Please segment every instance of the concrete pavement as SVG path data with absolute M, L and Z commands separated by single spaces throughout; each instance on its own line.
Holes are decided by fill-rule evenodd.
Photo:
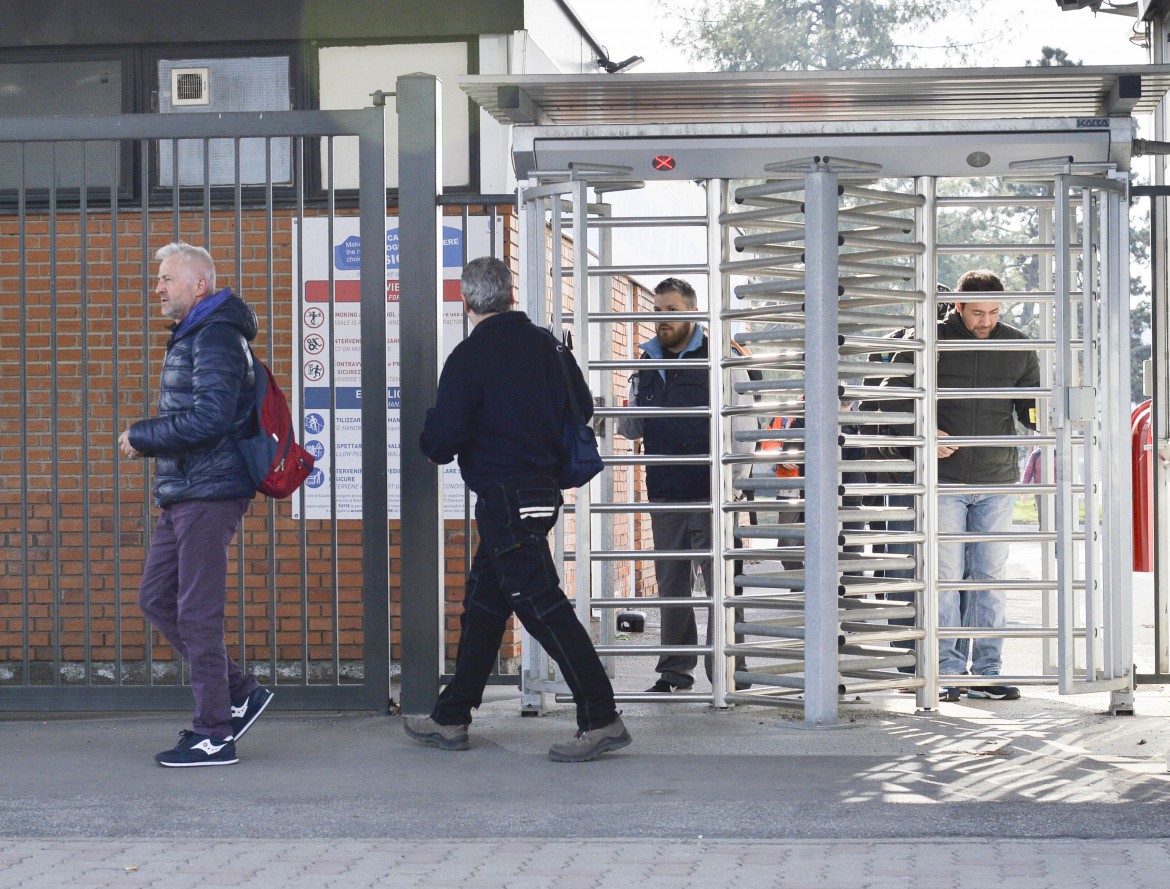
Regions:
M 0 889 L 233 886 L 251 889 L 422 889 L 505 889 L 829 887 L 833 889 L 1113 889 L 1162 889 L 1170 884 L 1170 699 L 1165 688 L 1139 687 L 1134 716 L 1107 717 L 1108 695 L 1060 698 L 1051 687 L 1026 687 L 1021 701 L 962 701 L 919 715 L 912 696 L 889 693 L 842 701 L 840 728 L 810 729 L 788 712 L 752 705 L 721 712 L 700 704 L 625 704 L 633 746 L 589 764 L 557 764 L 546 759 L 547 747 L 575 730 L 571 706 L 555 705 L 544 718 L 521 718 L 516 690 L 496 687 L 476 716 L 470 752 L 446 753 L 409 741 L 397 717 L 378 714 L 302 714 L 280 711 L 280 696 L 240 745 L 241 762 L 236 766 L 178 770 L 155 767 L 152 755 L 174 744 L 186 713 L 0 717 Z M 1042 647 L 1015 639 L 1005 653 L 1005 672 L 1040 672 Z M 618 688 L 643 689 L 653 680 L 648 658 L 621 658 Z M 1009 623 L 1035 624 L 1042 618 L 1036 596 L 1021 594 L 1009 598 Z M 1152 661 L 1152 629 L 1138 621 L 1134 660 L 1147 672 Z M 1012 553 L 1024 568 L 1031 554 Z
M 172 744 L 184 722 L 181 714 L 6 719 L 0 722 L 3 792 L 0 796 L 0 887 L 233 885 L 259 887 L 529 887 L 644 886 L 1037 887 L 1107 886 L 1164 887 L 1170 879 L 1169 705 L 1163 689 L 1142 688 L 1133 717 L 1105 717 L 1106 696 L 1060 699 L 1049 689 L 1027 689 L 1022 701 L 943 704 L 937 714 L 915 715 L 912 696 L 885 693 L 843 705 L 842 728 L 810 729 L 786 713 L 757 706 L 721 712 L 702 705 L 626 705 L 625 717 L 635 739 L 633 746 L 589 764 L 556 764 L 545 758 L 548 745 L 573 732 L 572 708 L 559 705 L 543 718 L 521 718 L 515 690 L 495 689 L 472 727 L 472 750 L 448 754 L 406 739 L 397 716 L 268 712 L 241 744 L 238 766 L 171 771 L 153 765 L 152 755 Z

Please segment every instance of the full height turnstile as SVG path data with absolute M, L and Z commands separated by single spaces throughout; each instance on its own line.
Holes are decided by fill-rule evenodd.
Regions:
M 603 199 L 607 191 L 628 186 L 618 170 L 578 168 L 536 179 L 521 193 L 523 303 L 535 319 L 572 332 L 576 354 L 602 403 L 597 416 L 604 422 L 639 410 L 616 405 L 628 374 L 640 368 L 628 327 L 646 319 L 613 284 L 627 276 L 706 276 L 713 308 L 696 314 L 721 350 L 704 364 L 711 379 L 711 458 L 639 455 L 607 427 L 602 437 L 608 471 L 572 499 L 559 540 L 582 621 L 599 617 L 599 650 L 604 656 L 655 657 L 675 649 L 614 639 L 614 612 L 685 604 L 708 609 L 714 641 L 685 648 L 699 658 L 714 655 L 711 690 L 660 697 L 629 688 L 615 669 L 615 686 L 621 699 L 770 704 L 801 707 L 808 723 L 831 724 L 841 696 L 895 689 L 917 690 L 921 707 L 937 705 L 937 639 L 997 634 L 1011 639 L 1058 640 L 1058 656 L 1031 673 L 1003 677 L 1016 684 L 1057 683 L 1063 693 L 1108 690 L 1114 711 L 1132 708 L 1127 568 L 1117 554 L 1128 552 L 1117 462 L 1125 453 L 1105 431 L 1120 421 L 1119 400 L 1099 397 L 1125 380 L 1127 305 L 1123 296 L 1124 176 L 1055 173 L 1046 197 L 1000 199 L 1044 208 L 1038 239 L 1026 245 L 938 243 L 938 207 L 996 201 L 996 197 L 939 197 L 933 178 L 920 178 L 904 191 L 877 181 L 880 171 L 863 162 L 811 159 L 780 164 L 755 184 L 706 181 L 707 214 L 667 219 L 615 219 Z M 993 631 L 937 626 L 934 546 L 938 538 L 934 498 L 940 490 L 935 467 L 935 399 L 1034 397 L 1041 433 L 1011 443 L 1042 449 L 1043 482 L 1018 491 L 1041 499 L 1039 527 L 1013 530 L 1007 538 L 1041 545 L 1040 576 L 1008 577 L 996 585 L 1036 599 L 1041 619 Z M 1043 257 L 1052 289 L 1004 293 L 1005 302 L 1033 302 L 1050 337 L 1027 341 L 1042 357 L 1047 383 L 1035 391 L 938 390 L 934 380 L 934 337 L 938 253 L 977 254 L 1007 249 Z M 703 263 L 611 265 L 604 235 L 623 226 L 701 226 L 709 248 Z M 712 551 L 656 552 L 633 549 L 633 518 L 655 509 L 709 509 L 715 531 Z M 717 496 L 708 504 L 652 504 L 634 500 L 633 468 L 653 461 L 708 464 Z M 689 599 L 625 598 L 635 590 L 633 564 L 657 557 L 716 559 L 712 587 Z M 538 709 L 543 693 L 565 693 L 543 653 L 526 644 L 524 666 L 525 708 Z M 971 438 L 961 446 L 1004 445 L 1003 439 Z M 625 523 L 626 549 L 615 546 L 615 522 Z M 779 456 L 802 471 L 777 476 Z M 909 362 L 883 362 L 894 351 L 910 354 Z M 951 539 L 973 543 L 989 535 L 965 534 Z M 733 335 L 751 354 L 731 351 Z M 624 353 L 612 345 L 624 326 Z

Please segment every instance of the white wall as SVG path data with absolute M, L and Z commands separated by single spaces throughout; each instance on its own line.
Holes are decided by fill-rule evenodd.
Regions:
M 322 47 L 319 52 L 321 109 L 359 109 L 371 105 L 370 94 L 378 90 L 393 93 L 400 75 L 423 72 L 437 76 L 442 83 L 443 178 L 445 187 L 467 186 L 470 182 L 470 116 L 467 96 L 458 88 L 457 77 L 467 73 L 468 43 L 441 43 Z M 334 140 L 336 188 L 356 188 L 358 183 L 357 139 L 347 138 Z M 397 128 L 392 123 L 387 128 L 387 186 L 394 189 L 398 183 L 397 156 L 398 147 Z M 323 181 L 328 184 L 324 150 L 322 154 Z

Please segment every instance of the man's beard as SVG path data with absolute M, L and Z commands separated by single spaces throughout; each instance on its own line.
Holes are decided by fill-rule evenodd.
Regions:
M 681 352 L 689 341 L 693 333 L 693 325 L 687 324 L 664 331 L 661 327 L 658 332 L 658 339 L 663 348 L 672 352 Z

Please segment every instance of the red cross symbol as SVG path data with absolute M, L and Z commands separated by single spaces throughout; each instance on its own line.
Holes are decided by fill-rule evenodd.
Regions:
M 669 171 L 674 169 L 675 165 L 675 159 L 669 155 L 660 155 L 654 157 L 652 164 L 654 171 Z

